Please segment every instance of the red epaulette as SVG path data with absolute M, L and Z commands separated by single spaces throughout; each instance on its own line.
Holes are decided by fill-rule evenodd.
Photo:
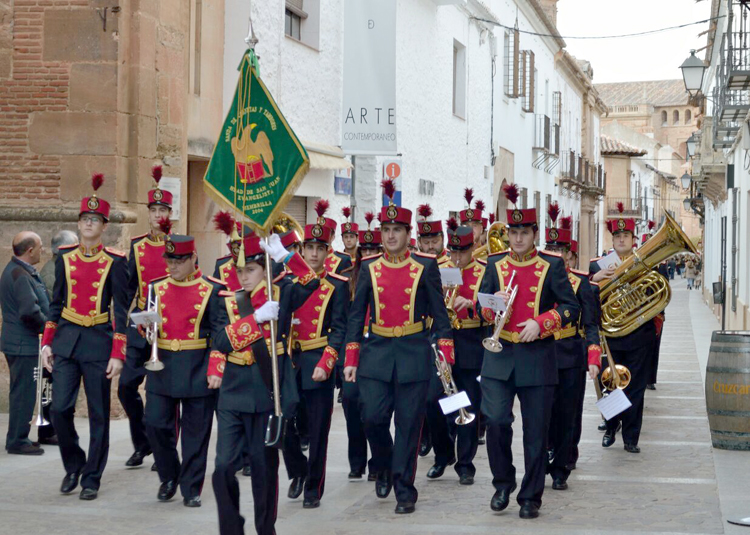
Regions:
M 290 272 L 286 270 L 284 270 L 274 279 L 273 279 L 272 283 L 275 284 L 290 274 Z
M 133 237 L 131 237 L 131 241 L 134 241 L 139 240 L 148 236 L 148 233 L 147 233 Z
M 363 256 L 361 260 L 363 261 L 368 260 L 368 261 L 382 256 L 383 255 L 382 251 L 381 253 L 377 253 L 369 256 Z
M 58 247 L 58 250 L 71 250 L 79 247 L 79 244 L 70 244 L 68 245 L 62 245 Z
M 126 253 L 110 247 L 105 247 L 104 250 L 108 253 L 112 255 L 124 258 L 126 257 Z
M 418 251 L 414 251 L 412 254 L 416 255 L 421 257 L 428 258 L 436 259 L 437 257 L 436 255 L 422 252 Z
M 348 253 L 340 251 L 334 251 L 334 254 L 338 255 L 343 258 L 347 258 L 352 259 L 351 255 L 348 254 Z
M 165 275 L 151 280 L 149 284 L 152 284 L 166 280 L 168 277 L 169 279 L 169 275 Z
M 488 257 L 488 258 L 493 257 L 500 255 L 506 254 L 508 253 L 507 249 L 506 251 L 501 251 L 489 254 Z
M 327 276 L 331 276 L 329 277 L 342 281 L 347 282 L 350 280 L 349 279 L 345 277 L 340 275 L 333 272 L 329 272 L 328 271 Z
M 226 285 L 227 284 L 223 281 L 215 277 L 206 275 L 205 278 L 210 281 L 217 284 L 225 287 Z
M 231 258 L 231 254 L 227 254 L 227 255 L 217 258 L 217 262 L 221 260 L 228 259 L 226 258 Z
M 228 290 L 220 290 L 218 293 L 219 296 L 224 297 L 233 297 L 235 294 L 236 293 Z
M 476 259 L 476 262 L 480 264 L 481 265 L 485 266 L 487 265 L 487 261 L 482 259 Z
M 539 253 L 560 258 L 562 258 L 562 255 L 559 253 L 554 252 L 546 250 L 540 250 Z
M 575 274 L 585 277 L 589 277 L 589 273 L 588 272 L 584 272 L 580 270 L 575 269 L 571 269 L 569 270 Z

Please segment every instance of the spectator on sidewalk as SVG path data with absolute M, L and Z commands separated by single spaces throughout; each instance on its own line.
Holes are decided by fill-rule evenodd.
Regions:
M 668 262 L 668 266 L 669 280 L 674 280 L 674 278 L 676 267 L 676 263 L 674 259 L 670 259 Z
M 692 259 L 687 261 L 686 267 L 687 289 L 691 290 L 693 289 L 697 272 L 695 263 Z
M 0 349 L 5 355 L 10 372 L 9 421 L 5 447 L 9 454 L 40 455 L 45 451 L 29 440 L 30 426 L 36 400 L 36 383 L 34 379 L 34 368 L 38 365 L 39 345 L 39 336 L 43 331 L 49 309 L 48 293 L 35 267 L 39 263 L 43 247 L 40 237 L 35 233 L 26 231 L 16 235 L 12 243 L 13 256 L 0 277 L 0 306 L 3 320 L 0 338 Z M 51 424 L 39 428 L 39 442 L 56 445 L 57 441 Z
M 50 300 L 54 285 L 55 277 L 55 264 L 60 246 L 73 245 L 78 243 L 78 237 L 74 232 L 67 230 L 61 230 L 55 234 L 51 241 L 52 258 L 46 262 L 40 271 L 40 276 L 46 287 Z

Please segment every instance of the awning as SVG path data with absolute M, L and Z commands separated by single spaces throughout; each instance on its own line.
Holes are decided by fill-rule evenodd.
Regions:
M 354 167 L 345 157 L 344 153 L 339 147 L 304 141 L 302 143 L 308 153 L 310 160 L 310 169 L 330 170 L 347 169 Z

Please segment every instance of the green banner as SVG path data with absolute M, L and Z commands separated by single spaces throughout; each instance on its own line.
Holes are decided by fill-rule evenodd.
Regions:
M 243 57 L 239 69 L 240 74 L 232 104 L 226 118 L 204 177 L 204 186 L 209 195 L 221 205 L 233 211 L 242 219 L 265 234 L 269 232 L 274 222 L 293 195 L 309 168 L 309 158 L 304 148 L 280 111 L 272 96 L 258 75 L 257 62 L 253 50 L 248 50 Z

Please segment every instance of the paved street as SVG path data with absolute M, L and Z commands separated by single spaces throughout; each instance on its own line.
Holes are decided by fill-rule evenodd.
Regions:
M 741 515 L 750 495 L 746 485 L 748 453 L 712 452 L 706 419 L 701 368 L 705 362 L 713 319 L 697 293 L 686 291 L 684 280 L 678 280 L 667 315 L 657 390 L 647 392 L 640 456 L 623 452 L 621 436 L 611 449 L 602 449 L 593 389 L 589 384 L 580 459 L 567 492 L 551 491 L 549 479 L 539 520 L 520 521 L 515 500 L 503 514 L 490 511 L 491 479 L 484 447 L 480 447 L 476 485 L 461 488 L 452 469 L 438 482 L 424 478 L 432 457 L 420 460 L 417 482 L 420 495 L 416 514 L 400 517 L 393 515 L 394 499 L 377 500 L 372 483 L 347 481 L 346 440 L 342 409 L 337 404 L 331 434 L 326 492 L 320 509 L 304 512 L 300 500 L 292 502 L 285 497 L 287 484 L 283 467 L 277 528 L 279 533 L 395 535 L 401 533 L 486 533 L 623 534 L 636 533 L 705 534 L 742 532 L 723 521 L 722 514 Z M 131 452 L 126 420 L 112 424 L 112 448 L 99 499 L 91 503 L 78 500 L 77 495 L 61 496 L 57 491 L 63 472 L 58 453 L 51 447 L 41 459 L 0 454 L 0 533 L 91 534 L 208 534 L 217 532 L 216 508 L 210 486 L 211 458 L 202 509 L 186 510 L 178 499 L 166 504 L 156 502 L 157 477 L 146 468 L 127 470 L 122 466 Z M 243 509 L 252 518 L 249 479 L 241 478 Z M 523 468 L 519 417 L 514 448 L 521 478 Z M 85 443 L 86 420 L 77 422 Z M 8 415 L 0 416 L 0 428 L 5 429 Z M 253 532 L 251 519 L 246 533 Z

